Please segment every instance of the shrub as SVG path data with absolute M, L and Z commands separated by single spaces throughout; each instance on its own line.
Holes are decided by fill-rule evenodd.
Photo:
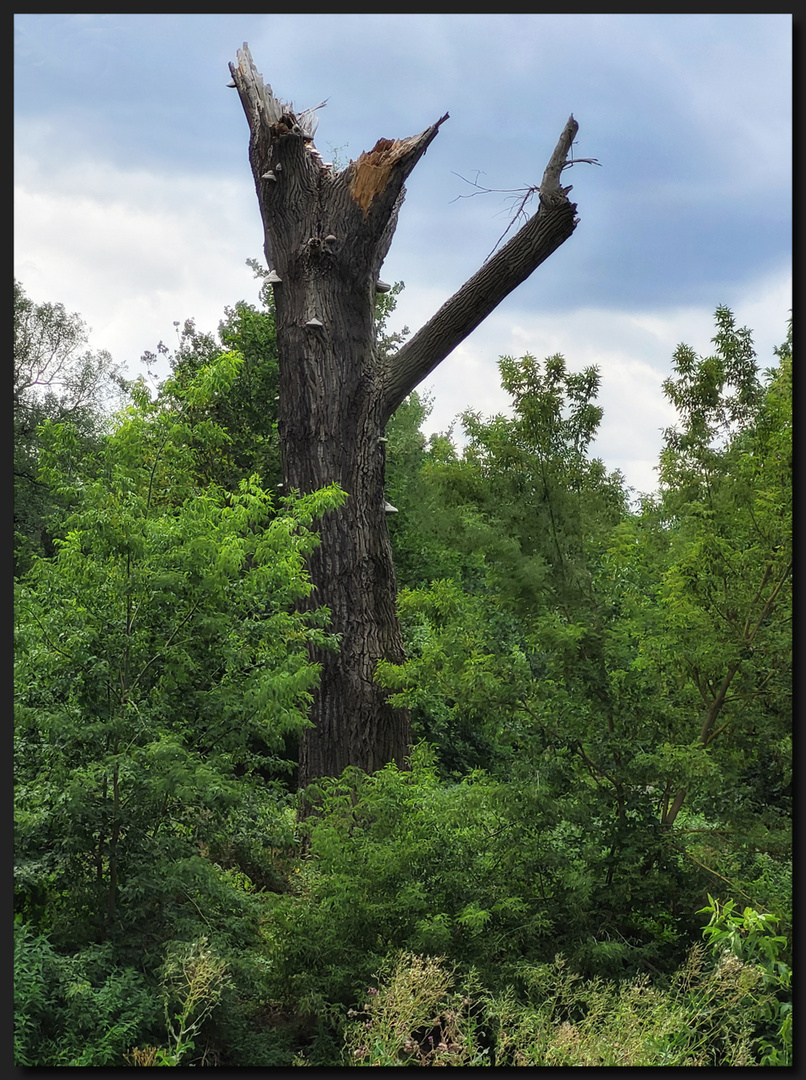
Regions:
M 17 1066 L 123 1066 L 125 1052 L 135 1041 L 151 1036 L 158 1029 L 159 1001 L 142 974 L 131 967 L 121 967 L 113 962 L 111 949 L 106 946 L 93 946 L 73 955 L 62 955 L 55 950 L 46 936 L 36 934 L 18 920 L 14 929 L 14 1061 Z
M 780 921 L 776 916 L 747 907 L 738 915 L 734 901 L 721 904 L 709 895 L 707 904 L 700 913 L 710 913 L 710 919 L 703 932 L 717 956 L 721 967 L 738 965 L 753 968 L 758 972 L 764 991 L 757 998 L 753 1015 L 761 1032 L 755 1040 L 761 1055 L 760 1064 L 764 1066 L 792 1066 L 792 1021 L 791 968 L 785 959 L 791 952 L 787 938 L 774 932 Z

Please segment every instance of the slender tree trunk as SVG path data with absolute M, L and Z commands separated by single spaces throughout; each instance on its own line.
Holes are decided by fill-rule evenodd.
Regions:
M 107 894 L 107 928 L 111 930 L 115 917 L 118 876 L 118 865 L 117 848 L 120 836 L 120 807 L 119 768 L 116 760 L 112 772 L 113 814 L 113 820 L 109 843 L 109 854 L 108 858 L 109 880 Z M 115 753 L 117 755 L 118 746 L 116 742 Z
M 396 613 L 396 584 L 384 508 L 384 425 L 399 404 L 485 317 L 574 231 L 576 209 L 558 183 L 578 125 L 570 118 L 540 185 L 540 209 L 514 237 L 473 276 L 395 356 L 382 362 L 376 348 L 374 316 L 376 283 L 395 228 L 406 179 L 448 115 L 417 136 L 400 140 L 380 139 L 373 149 L 339 171 L 324 163 L 313 145 L 317 111 L 296 112 L 290 104 L 279 101 L 257 72 L 246 44 L 230 69 L 250 126 L 249 155 L 264 226 L 266 256 L 274 286 L 280 377 L 279 427 L 285 489 L 308 492 L 335 482 L 348 493 L 347 503 L 318 524 L 322 543 L 310 560 L 310 576 L 316 590 L 308 602 L 330 608 L 332 629 L 340 635 L 340 650 L 319 655 L 323 673 L 300 754 L 300 786 L 322 775 L 337 775 L 350 764 L 372 772 L 392 760 L 403 766 L 412 740 L 408 711 L 392 708 L 374 678 L 378 660 L 403 661 L 403 646 Z

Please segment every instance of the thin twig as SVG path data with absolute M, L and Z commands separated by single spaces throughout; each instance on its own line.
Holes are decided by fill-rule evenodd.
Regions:
M 478 183 L 478 177 L 482 173 L 477 170 L 475 182 L 470 180 L 458 173 L 454 172 L 457 177 L 477 189 L 471 193 L 457 195 L 451 202 L 455 202 L 462 198 L 470 198 L 480 194 L 499 193 L 514 196 L 521 196 L 518 205 L 507 228 L 497 241 L 493 248 L 485 258 L 485 262 L 492 256 L 517 221 L 522 218 L 529 219 L 524 210 L 535 194 L 541 194 L 541 185 L 529 185 L 514 189 L 504 189 L 488 188 Z M 601 163 L 596 158 L 571 158 L 562 165 L 560 171 L 579 163 L 593 164 L 601 167 Z

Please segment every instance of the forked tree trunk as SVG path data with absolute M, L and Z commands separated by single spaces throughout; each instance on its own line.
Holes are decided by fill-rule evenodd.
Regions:
M 310 602 L 330 608 L 332 629 L 340 635 L 340 652 L 317 655 L 323 674 L 300 752 L 300 787 L 319 776 L 337 775 L 350 764 L 371 772 L 391 761 L 404 765 L 412 738 L 408 711 L 391 707 L 374 677 L 378 660 L 403 661 L 403 646 L 396 613 L 396 583 L 384 507 L 384 426 L 398 405 L 486 316 L 575 230 L 575 208 L 558 182 L 578 126 L 571 116 L 542 180 L 539 211 L 392 358 L 382 362 L 377 353 L 374 320 L 376 284 L 393 235 L 407 177 L 436 135 L 447 114 L 418 136 L 400 140 L 379 139 L 375 147 L 339 171 L 324 163 L 314 146 L 315 109 L 300 113 L 277 99 L 256 71 L 246 43 L 230 69 L 250 126 L 249 156 L 265 231 L 265 253 L 274 284 L 280 384 L 279 423 L 285 489 L 308 492 L 336 482 L 350 495 L 345 505 L 319 522 L 321 544 L 309 562 L 315 591 Z

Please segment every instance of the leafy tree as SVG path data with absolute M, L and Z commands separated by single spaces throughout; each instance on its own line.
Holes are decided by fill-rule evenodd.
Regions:
M 215 335 L 198 331 L 192 320 L 187 320 L 181 329 L 179 346 L 171 358 L 172 381 L 177 393 L 205 367 L 224 351 L 235 351 L 243 359 L 231 384 L 212 401 L 196 407 L 194 415 L 198 423 L 204 418 L 226 432 L 226 446 L 205 446 L 201 436 L 196 449 L 200 483 L 214 482 L 229 490 L 235 490 L 242 479 L 257 473 L 266 488 L 280 493 L 281 470 L 277 422 L 278 373 L 274 305 L 270 292 L 262 309 L 241 301 L 226 310 Z
M 788 837 L 791 514 L 789 389 L 792 367 L 785 354 L 765 390 L 758 382 L 746 332 L 733 332 L 729 315 L 719 310 L 716 360 L 691 364 L 690 350 L 677 352 L 682 383 L 673 392 L 695 419 L 669 440 L 662 462 L 662 496 L 629 513 L 621 482 L 586 456 L 598 419 L 595 372 L 571 376 L 560 359 L 502 361 L 505 384 L 513 396 L 513 418 L 464 417 L 470 439 L 463 455 L 428 473 L 440 475 L 436 514 L 466 559 L 457 578 L 401 594 L 401 613 L 411 659 L 403 667 L 381 666 L 380 674 L 455 768 L 460 747 L 467 762 L 468 729 L 494 749 L 481 764 L 548 785 L 562 802 L 571 875 L 590 883 L 575 899 L 572 920 L 583 943 L 593 920 L 618 932 L 628 947 L 660 939 L 662 927 L 646 913 L 664 902 L 670 914 L 692 910 L 705 883 L 727 876 L 741 892 L 766 876 L 762 855 L 786 860 Z M 687 798 L 691 806 L 683 828 L 670 832 Z M 757 789 L 762 774 L 775 795 L 774 806 Z
M 74 438 L 71 427 L 45 424 L 42 469 L 52 486 L 76 504 L 53 559 L 39 559 L 18 587 L 15 653 L 17 696 L 16 734 L 17 884 L 19 911 L 63 945 L 111 936 L 132 945 L 136 933 L 155 943 L 167 936 L 201 889 L 209 913 L 221 904 L 231 920 L 248 907 L 237 858 L 224 857 L 244 823 L 244 809 L 254 806 L 250 845 L 271 826 L 272 798 L 261 773 L 281 767 L 284 734 L 302 729 L 318 673 L 307 652 L 311 642 L 327 647 L 323 612 L 311 615 L 292 611 L 294 602 L 311 589 L 303 566 L 317 541 L 310 524 L 344 498 L 336 489 L 284 501 L 279 512 L 255 477 L 242 481 L 235 492 L 197 485 L 197 443 L 214 444 L 225 434 L 208 421 L 195 425 L 192 412 L 227 390 L 242 360 L 232 352 L 201 369 L 183 390 L 171 381 L 153 402 L 142 385 L 133 387 L 134 399 L 104 443 L 97 479 L 78 481 L 58 471 Z
M 424 735 L 435 740 L 449 771 L 479 765 L 527 785 L 537 781 L 553 794 L 566 819 L 554 840 L 570 860 L 565 882 L 552 886 L 556 895 L 573 893 L 565 931 L 580 944 L 590 940 L 591 922 L 658 897 L 658 880 L 636 887 L 632 872 L 654 842 L 650 806 L 629 771 L 631 717 L 620 717 L 609 686 L 605 655 L 615 601 L 600 573 L 602 557 L 625 516 L 627 501 L 621 480 L 587 455 L 602 413 L 594 403 L 599 379 L 595 370 L 570 373 L 562 357 L 550 357 L 543 366 L 528 356 L 501 360 L 503 381 L 513 398 L 513 416 L 489 420 L 467 413 L 463 420 L 469 439 L 462 456 L 425 470 L 436 483 L 434 518 L 464 556 L 457 578 L 402 593 L 400 604 L 411 659 L 401 668 L 381 666 L 379 677 L 411 707 Z M 583 962 L 610 964 L 629 954 L 632 944 L 611 943 Z M 633 906 L 617 895 L 627 880 L 636 894 Z
M 658 633 L 645 637 L 645 652 L 653 652 L 658 671 L 679 684 L 669 694 L 685 707 L 695 724 L 688 724 L 692 761 L 702 761 L 721 738 L 741 775 L 751 768 L 751 759 L 785 761 L 789 741 L 791 649 L 791 339 L 780 352 L 781 364 L 769 374 L 766 389 L 760 383 L 749 331 L 736 328 L 730 310 L 718 308 L 715 356 L 699 359 L 684 345 L 675 354 L 676 379 L 667 380 L 665 391 L 679 409 L 682 427 L 668 432 L 661 460 L 661 497 L 647 515 L 660 514 L 668 545 L 660 593 Z M 672 825 L 687 795 L 687 786 L 670 781 L 663 797 L 663 822 Z
M 84 454 L 95 447 L 105 427 L 110 402 L 120 384 L 119 372 L 108 353 L 87 351 L 87 327 L 77 314 L 68 314 L 62 304 L 35 304 L 26 294 L 21 284 L 14 280 L 14 373 L 13 386 L 15 575 L 24 572 L 34 556 L 44 551 L 51 553 L 49 519 L 59 505 L 38 472 L 40 449 L 39 428 L 46 421 L 70 424 Z
M 421 520 L 442 545 L 452 544 L 455 558 L 449 572 L 456 585 L 445 582 L 401 595 L 401 614 L 408 628 L 412 659 L 407 666 L 419 696 L 449 692 L 436 657 L 455 656 L 463 673 L 449 698 L 460 712 L 467 708 L 467 693 L 474 680 L 488 689 L 470 726 L 479 726 L 484 716 L 499 719 L 492 739 L 499 751 L 513 737 L 500 731 L 501 717 L 518 709 L 518 687 L 531 686 L 535 675 L 566 653 L 576 658 L 574 678 L 587 671 L 586 679 L 601 680 L 596 653 L 602 618 L 592 584 L 592 570 L 607 538 L 625 511 L 626 497 L 617 474 L 608 477 L 600 461 L 588 459 L 586 452 L 602 413 L 592 404 L 599 385 L 595 370 L 576 375 L 568 371 L 562 356 L 548 359 L 544 372 L 531 355 L 516 361 L 506 357 L 500 362 L 504 384 L 513 396 L 514 417 L 497 416 L 487 422 L 471 412 L 462 418 L 468 440 L 461 457 L 446 455 L 425 461 L 422 474 Z M 563 625 L 570 638 L 564 647 L 556 636 Z M 398 689 L 400 683 L 385 666 L 381 669 Z M 539 626 L 547 637 L 541 644 L 537 640 Z M 427 634 L 422 617 L 433 627 Z M 418 667 L 429 656 L 427 669 Z

